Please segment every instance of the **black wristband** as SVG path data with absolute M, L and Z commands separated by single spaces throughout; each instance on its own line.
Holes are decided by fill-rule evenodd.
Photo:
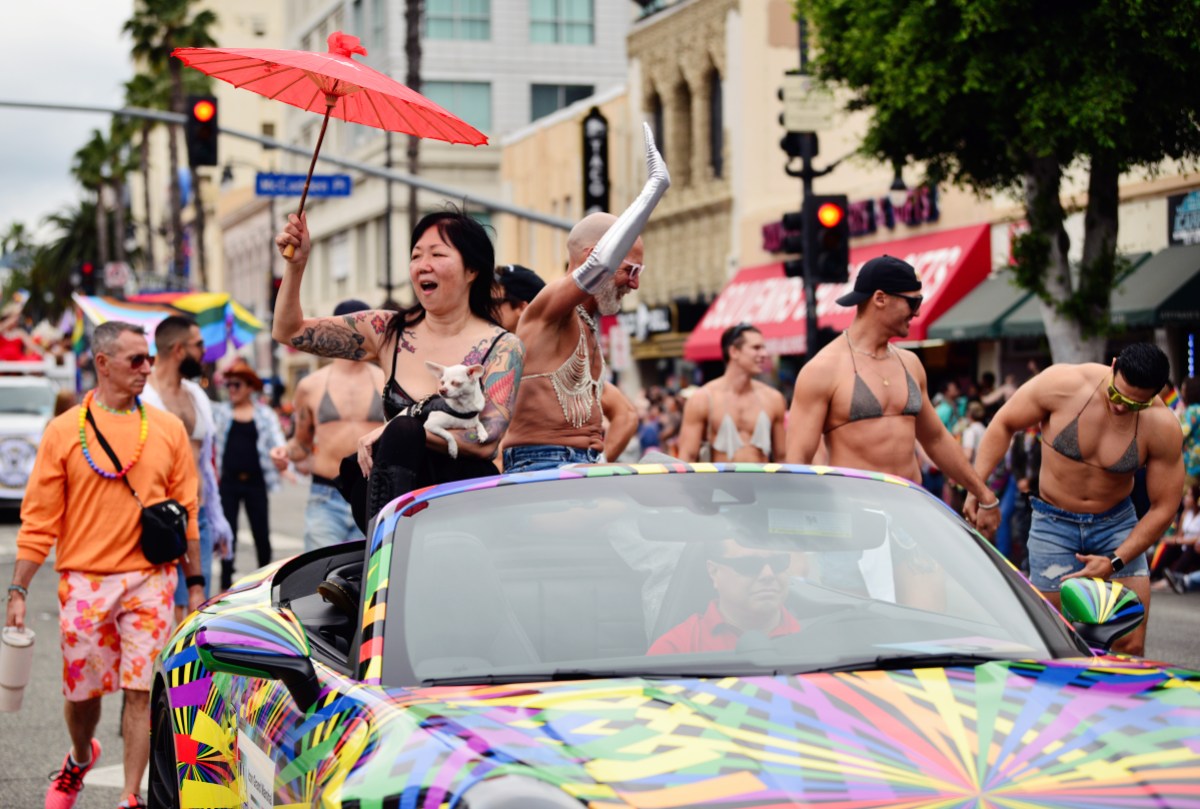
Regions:
M 205 576 L 201 575 L 193 575 L 185 577 L 185 585 L 189 588 L 195 586 L 204 586 L 206 582 Z

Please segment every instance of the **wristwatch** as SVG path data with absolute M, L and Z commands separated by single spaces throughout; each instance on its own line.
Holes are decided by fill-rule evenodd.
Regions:
M 1114 574 L 1120 572 L 1125 567 L 1125 563 L 1119 556 L 1114 553 L 1109 559 Z

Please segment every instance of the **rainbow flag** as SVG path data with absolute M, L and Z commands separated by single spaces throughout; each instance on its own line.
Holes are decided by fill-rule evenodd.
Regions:
M 158 324 L 169 315 L 183 313 L 192 317 L 199 327 L 206 346 L 205 361 L 214 361 L 226 355 L 229 341 L 237 348 L 249 343 L 265 325 L 227 294 L 206 292 L 196 293 L 166 292 L 135 295 L 125 299 L 102 296 L 73 295 L 73 300 L 83 316 L 77 320 L 76 339 L 77 351 L 81 342 L 82 322 L 84 318 L 94 326 L 112 319 L 139 324 L 145 328 L 150 341 L 150 351 L 154 351 L 153 334 Z

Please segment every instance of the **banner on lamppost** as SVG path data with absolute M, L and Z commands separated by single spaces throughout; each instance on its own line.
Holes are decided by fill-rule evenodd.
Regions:
M 583 206 L 585 215 L 601 211 L 608 211 L 610 200 L 610 186 L 608 166 L 608 121 L 594 106 L 583 121 Z

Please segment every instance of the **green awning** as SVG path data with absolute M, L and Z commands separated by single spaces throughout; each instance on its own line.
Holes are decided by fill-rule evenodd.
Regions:
M 1159 324 L 1158 307 L 1193 275 L 1200 266 L 1200 253 L 1192 264 L 1192 269 L 1184 272 L 1177 256 L 1164 259 L 1171 251 L 1190 248 L 1170 248 L 1152 256 L 1149 252 L 1124 256 L 1132 267 L 1119 279 L 1110 296 L 1110 306 L 1114 323 L 1135 326 Z M 1039 299 L 1030 292 L 1019 306 L 1015 307 L 998 325 L 999 335 L 1005 337 L 1030 337 L 1043 335 L 1045 330 Z
M 931 325 L 927 333 L 928 339 L 957 340 L 969 340 L 993 338 L 999 335 L 1000 320 L 1024 299 L 1029 293 L 1017 286 L 1012 272 L 1006 268 L 993 273 Z

